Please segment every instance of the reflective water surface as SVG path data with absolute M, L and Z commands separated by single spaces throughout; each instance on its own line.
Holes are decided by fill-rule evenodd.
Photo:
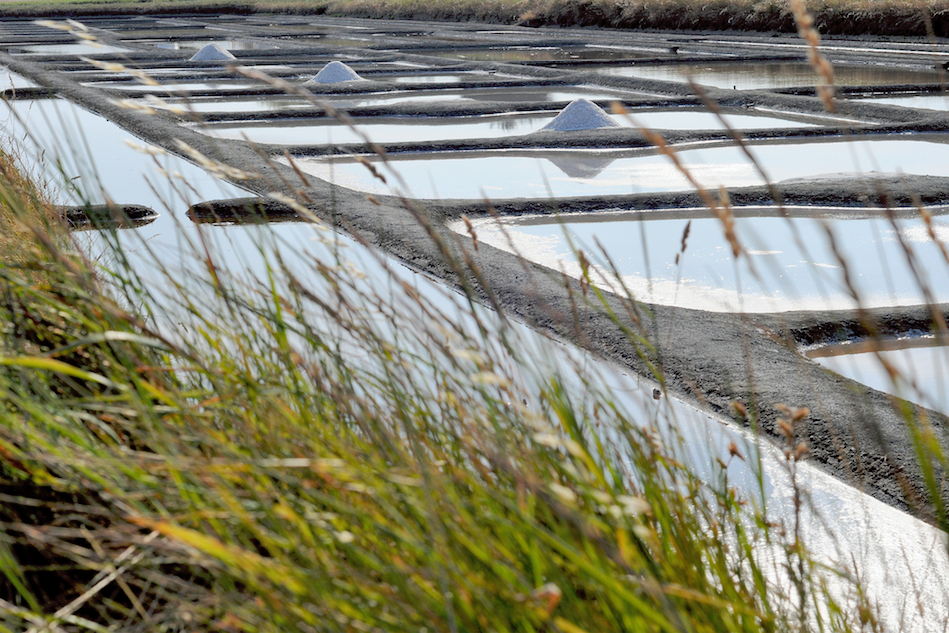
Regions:
M 932 110 L 943 111 L 949 110 L 949 95 L 939 94 L 929 94 L 927 95 L 895 96 L 889 97 L 870 97 L 866 100 L 877 103 Z
M 157 47 L 169 50 L 192 49 L 199 50 L 210 44 L 216 44 L 227 50 L 272 50 L 278 48 L 276 45 L 248 39 L 205 39 L 199 40 L 161 41 L 139 40 L 138 43 L 150 43 Z
M 248 112 L 290 110 L 313 106 L 308 100 L 296 97 L 277 95 L 239 97 L 230 99 L 217 97 L 196 97 L 185 99 L 168 99 L 164 107 L 179 108 L 194 112 Z M 143 104 L 147 103 L 153 107 L 162 107 L 140 99 L 135 101 Z
M 0 90 L 11 88 L 16 88 L 37 87 L 36 83 L 4 67 L 0 67 Z
M 52 183 L 61 182 L 55 161 L 60 161 L 63 171 L 70 180 L 80 186 L 92 204 L 102 204 L 108 199 L 120 204 L 141 204 L 164 214 L 186 210 L 190 203 L 202 200 L 248 195 L 241 189 L 212 176 L 202 169 L 180 158 L 164 155 L 153 158 L 135 150 L 127 141 L 141 145 L 134 137 L 109 121 L 61 100 L 51 99 L 35 101 L 12 101 L 7 103 L 2 114 L 4 134 L 21 139 L 29 132 L 25 148 L 39 147 L 43 153 L 41 163 Z M 55 185 L 53 200 L 62 204 L 82 204 L 83 200 L 76 197 L 75 193 Z M 176 175 L 170 180 L 157 172 L 159 168 Z M 144 230 L 153 230 L 162 224 L 160 220 Z M 16 117 L 11 116 L 10 108 Z
M 387 78 L 380 78 L 378 79 L 397 83 L 441 84 L 447 84 L 458 83 L 467 78 L 472 78 L 473 73 L 459 73 L 457 74 L 423 74 L 397 77 Z M 481 73 L 482 76 L 487 76 L 487 73 Z
M 519 153 L 451 153 L 418 157 L 393 156 L 383 171 L 395 168 L 412 190 L 404 193 L 413 197 L 428 198 L 537 198 L 691 190 L 694 186 L 668 158 L 654 153 L 648 154 L 564 151 L 546 150 L 527 155 Z M 949 177 L 949 145 L 930 141 L 885 138 L 876 140 L 759 144 L 748 146 L 772 182 L 795 178 L 810 178 L 847 173 L 855 176 L 879 173 L 901 173 Z M 678 159 L 696 181 L 710 189 L 762 185 L 766 181 L 740 148 L 733 147 L 679 149 Z M 374 179 L 364 167 L 353 161 L 335 160 L 331 170 L 338 185 L 368 192 L 387 193 L 387 187 Z M 318 177 L 328 179 L 331 172 L 327 159 L 302 157 L 297 164 Z M 464 179 L 456 178 L 457 173 L 468 174 Z
M 130 49 L 121 47 L 108 45 L 97 43 L 78 43 L 74 44 L 51 44 L 22 46 L 15 49 L 11 48 L 8 52 L 12 54 L 39 55 L 82 55 L 130 52 Z
M 814 357 L 815 361 L 837 373 L 873 388 L 915 402 L 949 416 L 949 347 L 938 344 L 934 338 L 904 339 L 888 346 L 883 340 L 883 349 L 877 352 L 865 351 L 867 347 L 854 344 L 834 347 L 835 355 Z M 897 370 L 899 376 L 894 382 L 881 359 Z
M 467 89 L 447 88 L 439 90 L 419 90 L 378 94 L 354 95 L 327 95 L 319 97 L 334 103 L 343 101 L 353 107 L 360 106 L 375 106 L 417 101 L 454 101 L 459 99 L 492 102 L 517 102 L 536 101 L 552 103 L 557 102 L 569 102 L 579 98 L 585 98 L 593 100 L 621 100 L 635 93 L 582 86 L 525 87 L 517 86 L 512 87 L 472 88 Z
M 720 221 L 698 211 L 693 219 L 651 220 L 617 214 L 568 214 L 561 217 L 508 218 L 500 222 L 482 220 L 476 227 L 479 240 L 505 250 L 515 249 L 530 260 L 575 276 L 581 274 L 574 249 L 580 248 L 595 261 L 603 250 L 609 255 L 621 279 L 640 301 L 707 310 L 760 312 L 825 309 L 846 309 L 858 307 L 851 294 L 855 293 L 864 307 L 920 304 L 927 300 L 921 288 L 928 288 L 936 302 L 949 301 L 949 262 L 944 261 L 938 244 L 932 241 L 921 219 L 891 221 L 885 218 L 850 217 L 842 215 L 813 217 L 738 217 L 734 228 L 743 252 L 737 263 Z M 904 245 L 909 245 L 918 260 L 930 263 L 917 274 L 907 263 Z M 942 241 L 949 241 L 949 219 L 934 219 L 935 234 Z M 598 281 L 606 287 L 616 282 L 612 272 L 600 258 Z M 687 224 L 691 227 L 685 251 L 681 253 L 681 241 Z M 832 236 L 839 256 L 831 247 Z
M 425 54 L 440 57 L 446 57 L 474 61 L 519 62 L 531 61 L 537 62 L 581 60 L 613 60 L 626 59 L 647 56 L 644 54 L 626 50 L 599 48 L 584 46 L 582 47 L 560 47 L 538 48 L 529 47 L 517 48 L 499 48 L 486 50 L 440 51 L 426 51 Z
M 437 90 L 396 90 L 378 93 L 336 95 L 330 94 L 317 94 L 316 99 L 325 101 L 338 108 L 394 105 L 404 103 L 435 103 L 449 101 L 469 100 L 522 102 L 527 101 L 569 102 L 579 98 L 598 100 L 624 99 L 631 93 L 613 92 L 604 90 L 559 88 L 555 89 L 523 88 L 481 88 L 461 90 L 457 89 Z M 177 105 L 184 105 L 197 112 L 247 112 L 289 109 L 310 105 L 308 101 L 288 95 L 268 95 L 267 97 L 207 98 L 193 98 L 185 102 L 176 102 Z
M 265 84 L 260 82 L 240 81 L 222 79 L 218 81 L 199 82 L 193 81 L 173 82 L 175 81 L 161 82 L 159 86 L 154 86 L 133 82 L 122 82 L 104 81 L 90 82 L 83 84 L 107 89 L 116 89 L 139 92 L 166 93 L 164 92 L 218 90 L 237 91 L 265 87 L 269 87 Z
M 781 88 L 803 86 L 814 86 L 819 82 L 819 78 L 812 66 L 806 63 L 782 62 L 737 62 L 733 63 L 688 63 L 671 65 L 636 65 L 605 67 L 596 70 L 602 74 L 679 82 L 687 82 L 689 75 L 695 83 L 725 89 L 740 89 Z M 949 77 L 944 71 L 906 69 L 876 66 L 847 66 L 834 64 L 834 84 L 844 86 L 916 84 L 945 82 Z
M 367 40 L 345 38 L 329 36 L 320 36 L 318 37 L 308 37 L 294 38 L 293 42 L 301 45 L 322 46 L 336 46 L 345 48 L 360 47 L 367 47 L 373 45 L 374 42 Z
M 181 27 L 177 28 L 136 29 L 114 31 L 115 35 L 125 38 L 134 39 L 143 38 L 154 39 L 161 38 L 170 39 L 193 36 L 209 35 L 211 31 L 202 27 Z
M 200 132 L 220 138 L 249 140 L 253 142 L 292 145 L 326 144 L 363 142 L 363 134 L 373 141 L 382 143 L 487 138 L 495 138 L 529 133 L 539 130 L 553 119 L 556 113 L 551 112 L 540 115 L 512 115 L 465 117 L 412 118 L 357 120 L 357 130 L 331 121 L 302 123 L 294 122 L 265 122 L 254 124 L 216 124 L 195 128 Z M 634 118 L 614 114 L 612 118 L 623 126 L 643 125 L 650 128 L 683 129 L 722 128 L 721 120 L 711 113 L 691 110 L 679 110 L 667 112 L 636 112 Z M 732 127 L 745 129 L 785 127 L 800 127 L 808 124 L 765 117 L 742 115 L 725 115 L 725 119 Z

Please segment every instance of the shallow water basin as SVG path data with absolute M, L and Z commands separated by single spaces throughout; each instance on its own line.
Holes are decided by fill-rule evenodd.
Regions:
M 919 259 L 934 263 L 922 274 L 938 301 L 949 301 L 949 268 L 921 219 L 890 221 L 884 218 L 851 215 L 855 210 L 813 210 L 798 208 L 793 218 L 753 217 L 756 209 L 742 209 L 743 215 L 735 219 L 735 233 L 743 252 L 737 263 L 720 221 L 703 208 L 664 213 L 599 213 L 562 215 L 480 220 L 474 226 L 479 242 L 520 254 L 530 260 L 577 277 L 581 274 L 574 248 L 581 248 L 594 264 L 593 281 L 605 287 L 618 286 L 601 252 L 608 253 L 620 278 L 639 301 L 706 310 L 764 312 L 796 310 L 845 309 L 856 307 L 844 278 L 844 266 L 829 244 L 831 234 L 864 307 L 919 304 L 925 301 L 920 286 L 906 259 L 901 242 L 911 245 Z M 949 239 L 949 220 L 938 218 L 934 220 L 938 237 Z M 686 226 L 690 228 L 684 253 L 681 245 Z M 459 222 L 452 228 L 466 234 L 467 227 Z M 776 209 L 764 207 L 758 211 L 774 215 Z M 674 219 L 649 219 L 664 216 Z
M 471 50 L 426 51 L 425 55 L 474 61 L 513 62 L 539 62 L 585 60 L 615 60 L 646 57 L 644 53 L 636 53 L 626 50 L 597 48 L 586 46 L 577 47 L 554 47 L 544 48 L 520 47 Z
M 724 89 L 759 89 L 815 86 L 820 80 L 813 67 L 806 63 L 784 62 L 738 63 L 691 63 L 668 65 L 630 65 L 598 68 L 597 72 L 602 74 L 677 82 L 687 82 L 690 76 L 695 83 Z M 842 86 L 861 86 L 934 83 L 946 81 L 946 75 L 943 71 L 906 69 L 876 66 L 834 65 L 834 84 Z
M 883 392 L 898 396 L 949 416 L 949 346 L 933 337 L 915 337 L 902 339 L 828 346 L 809 351 L 807 355 L 823 366 L 841 375 Z M 894 382 L 880 358 L 897 370 L 899 376 Z M 877 347 L 879 359 L 871 346 Z
M 114 82 L 108 81 L 83 83 L 85 85 L 108 89 L 115 89 L 146 93 L 165 93 L 195 91 L 224 90 L 236 91 L 267 87 L 267 83 L 231 80 L 221 80 L 223 81 L 196 82 L 192 81 L 178 82 L 163 82 L 158 86 L 147 85 L 135 82 Z
M 231 99 L 214 97 L 195 97 L 187 99 L 169 99 L 166 103 L 169 108 L 182 108 L 187 111 L 202 113 L 209 112 L 251 112 L 291 110 L 313 106 L 310 102 L 302 98 L 279 95 L 267 95 L 236 98 Z M 141 99 L 141 103 L 161 109 L 168 109 Z
M 122 53 L 131 52 L 130 49 L 126 48 L 98 43 L 75 43 L 73 44 L 50 44 L 25 46 L 9 49 L 10 54 L 37 55 L 80 55 L 101 54 Z
M 426 118 L 420 117 L 406 117 L 395 119 L 375 119 L 371 122 L 360 122 L 357 129 L 373 141 L 382 143 L 494 138 L 527 133 L 537 130 L 552 119 L 552 115 L 542 116 L 495 116 Z M 314 145 L 365 142 L 357 130 L 331 120 L 323 123 L 276 123 L 211 125 L 195 128 L 200 132 L 219 138 L 248 140 L 252 142 L 288 145 Z
M 37 163 L 49 179 L 52 200 L 58 204 L 80 204 L 73 196 L 72 187 L 79 186 L 93 204 L 103 204 L 107 198 L 119 204 L 140 204 L 161 212 L 186 210 L 188 205 L 202 200 L 248 195 L 242 189 L 219 179 L 186 160 L 161 153 L 156 156 L 136 151 L 128 142 L 140 147 L 144 144 L 110 121 L 59 99 L 9 101 L 1 122 L 4 134 L 21 139 L 28 130 L 27 156 L 38 153 Z M 173 177 L 158 173 L 158 165 Z M 63 186 L 64 179 L 71 181 L 68 188 Z
M 202 40 L 183 40 L 179 41 L 155 40 L 139 40 L 138 43 L 148 43 L 153 45 L 158 48 L 169 50 L 199 50 L 210 44 L 216 44 L 229 51 L 234 50 L 274 50 L 280 47 L 276 45 L 248 39 L 204 39 Z
M 115 35 L 121 38 L 134 39 L 142 38 L 155 39 L 162 38 L 171 39 L 176 37 L 205 36 L 209 34 L 209 30 L 205 28 L 188 27 L 174 28 L 163 27 L 161 28 L 150 28 L 123 30 L 114 32 Z
M 939 94 L 932 94 L 928 95 L 895 96 L 889 97 L 867 97 L 866 100 L 876 103 L 931 110 L 941 111 L 945 111 L 949 110 L 949 95 Z
M 289 110 L 315 106 L 310 101 L 288 95 L 267 95 L 266 97 L 260 96 L 229 98 L 214 97 L 210 98 L 195 97 L 187 100 L 176 100 L 171 104 L 196 112 L 255 112 Z M 324 101 L 336 108 L 348 108 L 372 105 L 372 106 L 389 105 L 408 102 L 436 102 L 461 99 L 463 95 L 445 95 L 441 93 L 420 92 L 410 92 L 388 93 L 400 95 L 388 97 L 376 96 L 363 97 L 359 95 L 316 95 L 317 101 Z
M 37 87 L 36 83 L 24 77 L 5 68 L 0 67 L 0 90 L 12 88 L 16 88 Z
M 454 153 L 406 157 L 392 156 L 384 170 L 396 169 L 412 189 L 406 195 L 421 198 L 457 198 L 480 199 L 484 195 L 494 198 L 543 198 L 692 190 L 690 182 L 668 159 L 649 150 L 616 152 L 547 150 L 534 152 Z M 811 178 L 846 172 L 856 175 L 875 172 L 949 176 L 949 144 L 889 138 L 877 140 L 752 144 L 750 149 L 774 182 L 792 178 Z M 764 179 L 739 148 L 727 146 L 678 150 L 677 157 L 695 179 L 708 189 L 764 185 Z M 332 173 L 337 184 L 366 192 L 387 193 L 387 188 L 373 178 L 362 165 L 351 159 L 301 158 L 297 163 L 312 174 L 325 179 Z
M 531 133 L 550 123 L 556 113 L 550 112 L 540 114 L 461 117 L 420 117 L 374 118 L 365 122 L 359 121 L 356 129 L 373 141 L 382 143 L 495 138 Z M 350 127 L 329 121 L 308 122 L 268 121 L 257 123 L 213 124 L 197 128 L 201 132 L 220 138 L 249 140 L 253 142 L 289 145 L 307 145 L 363 142 L 363 136 Z M 613 114 L 612 119 L 626 127 L 638 124 L 653 128 L 701 129 L 722 127 L 721 120 L 710 112 L 677 110 L 669 112 L 644 111 L 635 113 L 635 119 Z M 725 120 L 734 128 L 764 128 L 805 126 L 809 124 L 764 117 L 741 115 L 725 115 Z
M 623 100 L 639 94 L 631 91 L 612 90 L 594 86 L 560 86 L 528 87 L 505 87 L 470 89 L 459 92 L 466 98 L 481 101 L 524 102 L 530 101 L 551 103 L 556 102 L 569 102 L 579 98 L 601 101 L 606 100 Z
M 336 46 L 345 48 L 360 47 L 367 47 L 377 44 L 371 40 L 343 38 L 336 36 L 318 36 L 320 37 L 306 36 L 292 39 L 295 44 L 306 44 L 314 46 Z
M 467 100 L 507 102 L 569 102 L 579 98 L 585 98 L 593 100 L 624 100 L 636 93 L 581 87 L 559 86 L 557 87 L 505 87 L 462 89 L 424 90 L 356 95 L 327 95 L 318 97 L 340 107 L 379 106 L 410 102 L 433 102 L 463 99 Z
M 436 74 L 435 74 L 424 74 L 410 75 L 387 78 L 378 78 L 382 81 L 389 81 L 395 83 L 430 84 L 455 84 L 472 77 L 475 73 Z M 486 73 L 478 73 L 484 77 L 489 75 Z

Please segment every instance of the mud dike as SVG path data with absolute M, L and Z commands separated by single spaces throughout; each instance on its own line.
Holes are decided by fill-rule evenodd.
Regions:
M 836 101 L 832 112 L 818 96 L 805 45 L 794 36 L 646 33 L 276 16 L 102 17 L 85 19 L 83 36 L 12 19 L 0 23 L 0 60 L 13 74 L 10 100 L 68 99 L 171 154 L 203 156 L 253 175 L 237 183 L 256 198 L 208 201 L 186 211 L 197 222 L 302 221 L 291 208 L 262 198 L 272 192 L 305 200 L 310 210 L 416 268 L 455 286 L 470 285 L 508 313 L 645 376 L 652 365 L 663 372 L 667 392 L 737 424 L 750 425 L 734 411 L 750 410 L 754 428 L 776 439 L 777 404 L 811 409 L 795 431 L 824 470 L 899 508 L 915 508 L 922 486 L 905 420 L 890 395 L 829 371 L 809 358 L 874 337 L 896 347 L 928 345 L 941 326 L 949 291 L 938 245 L 923 234 L 940 236 L 940 217 L 949 209 L 949 141 L 944 95 L 949 42 L 829 40 L 822 51 L 835 66 Z M 418 214 L 454 255 L 476 265 L 492 292 L 452 273 Z M 624 331 L 600 309 L 575 310 L 588 288 L 578 280 L 589 270 L 592 282 L 609 291 L 604 302 L 630 330 Z M 909 408 L 927 415 L 939 439 L 945 440 L 946 419 L 939 403 L 919 400 Z M 591 269 L 563 244 L 564 230 L 582 242 Z M 709 204 L 735 219 L 736 237 L 730 242 Z M 657 138 L 677 152 L 681 169 L 656 148 Z M 936 219 L 921 223 L 920 204 Z M 735 142 L 740 137 L 757 164 Z M 612 258 L 596 255 L 599 242 Z M 635 300 L 619 290 L 621 280 Z

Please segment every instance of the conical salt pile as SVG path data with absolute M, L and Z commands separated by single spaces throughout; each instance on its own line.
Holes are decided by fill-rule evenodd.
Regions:
M 192 61 L 218 61 L 233 60 L 237 58 L 228 51 L 216 43 L 212 43 L 205 46 L 189 59 Z
M 613 127 L 620 127 L 620 124 L 613 119 L 601 108 L 589 100 L 580 98 L 572 102 L 558 115 L 549 123 L 540 130 L 545 131 L 566 131 L 589 130 Z
M 331 61 L 316 75 L 306 83 L 337 83 L 356 80 L 364 80 L 354 70 L 344 63 L 337 61 Z

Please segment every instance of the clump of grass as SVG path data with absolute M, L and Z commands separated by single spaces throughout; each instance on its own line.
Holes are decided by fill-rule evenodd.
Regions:
M 633 414 L 580 360 L 522 340 L 516 327 L 481 308 L 420 292 L 382 262 L 374 262 L 373 284 L 345 256 L 338 237 L 314 225 L 325 246 L 316 259 L 270 237 L 260 240 L 261 273 L 248 282 L 222 264 L 209 246 L 196 251 L 191 275 L 166 270 L 169 296 L 144 292 L 132 269 L 94 271 L 49 225 L 27 219 L 50 210 L 30 187 L 10 188 L 21 195 L 6 208 L 36 243 L 23 260 L 0 262 L 5 351 L 0 359 L 0 499 L 0 623 L 10 630 L 457 631 L 701 631 L 850 630 L 860 615 L 830 595 L 818 577 L 788 576 L 780 569 L 817 570 L 796 538 L 777 562 L 771 545 L 785 539 L 764 511 L 728 485 L 724 472 L 733 460 L 752 459 L 754 445 L 731 447 L 706 479 L 684 464 L 673 414 L 660 403 Z M 127 257 L 102 258 L 120 267 Z

